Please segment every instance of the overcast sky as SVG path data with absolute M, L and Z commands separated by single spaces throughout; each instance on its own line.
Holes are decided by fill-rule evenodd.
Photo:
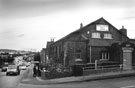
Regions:
M 135 34 L 134 36 L 135 31 L 134 27 L 135 21 L 135 0 L 0 0 L 0 48 L 17 49 L 21 49 L 26 50 L 35 49 L 40 50 L 45 47 L 46 47 L 46 42 L 51 40 L 50 39 L 55 37 L 55 41 L 74 31 L 79 28 L 81 22 L 82 22 L 84 26 L 100 18 L 101 17 L 103 17 L 109 22 L 117 28 L 120 29 L 123 24 L 126 29 L 127 29 L 129 38 L 134 38 L 135 40 Z

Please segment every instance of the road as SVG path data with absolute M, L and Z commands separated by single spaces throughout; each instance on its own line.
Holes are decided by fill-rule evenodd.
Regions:
M 0 84 L 1 82 L 0 88 L 135 88 L 135 76 L 133 77 L 125 77 L 121 78 L 109 79 L 104 80 L 90 81 L 86 82 L 70 83 L 60 84 L 44 85 L 38 85 L 26 84 L 20 83 L 21 79 L 26 73 L 27 69 L 26 71 L 22 71 L 20 75 L 21 76 L 6 76 L 5 73 L 1 72 L 3 73 L 0 72 Z M 27 77 L 31 78 L 31 73 L 29 70 L 28 72 L 30 72 L 30 73 L 26 74 L 28 75 Z
M 6 72 L 0 72 L 0 88 L 16 88 L 16 87 L 20 82 L 22 78 L 24 75 L 25 72 L 26 74 L 26 69 L 25 71 L 21 71 L 20 75 L 15 76 L 17 75 L 10 76 L 6 76 Z

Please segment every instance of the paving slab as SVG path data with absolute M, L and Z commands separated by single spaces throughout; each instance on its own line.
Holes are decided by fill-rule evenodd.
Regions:
M 28 80 L 24 80 L 20 83 L 28 84 L 41 85 L 43 85 L 56 84 L 67 83 L 80 82 L 89 81 L 98 80 L 102 80 L 111 78 L 126 77 L 131 76 L 135 76 L 135 70 L 128 70 L 130 71 L 115 72 L 110 72 L 98 74 L 89 75 L 85 76 L 70 77 L 60 78 L 53 79 L 43 80 L 42 78 L 38 77 L 34 77 Z

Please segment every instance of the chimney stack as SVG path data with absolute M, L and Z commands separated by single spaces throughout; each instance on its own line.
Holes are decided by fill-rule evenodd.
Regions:
M 80 23 L 80 29 L 84 26 L 82 25 L 84 24 Z
M 54 38 L 51 38 L 51 42 L 54 42 Z
M 123 28 L 125 27 L 123 25 L 122 28 L 121 27 L 120 32 L 126 36 L 127 36 L 127 29 Z

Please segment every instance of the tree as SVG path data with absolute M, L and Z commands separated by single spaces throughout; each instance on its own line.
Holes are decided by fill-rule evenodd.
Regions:
M 39 63 L 41 59 L 40 58 L 40 53 L 38 51 L 34 56 L 34 61 L 39 61 Z

